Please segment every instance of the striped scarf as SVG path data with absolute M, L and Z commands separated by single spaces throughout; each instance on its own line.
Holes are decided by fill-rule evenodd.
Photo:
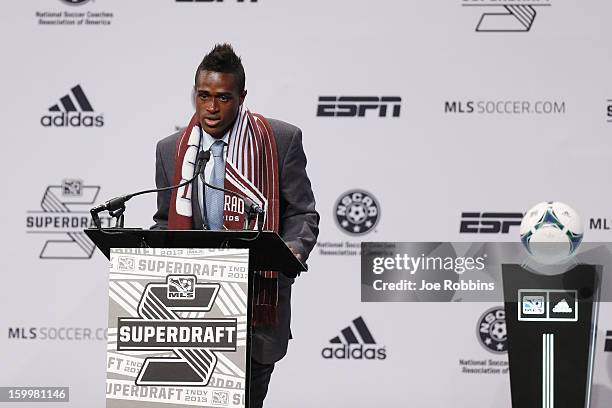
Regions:
M 279 199 L 278 158 L 275 138 L 270 125 L 263 116 L 251 113 L 245 106 L 241 105 L 237 118 L 230 130 L 227 152 L 224 187 L 229 190 L 247 196 L 265 211 L 264 230 L 279 232 Z M 278 272 L 268 271 L 258 271 L 253 275 L 254 283 L 254 302 L 253 325 L 276 325 L 276 308 L 278 296 Z M 189 124 L 177 141 L 177 151 L 175 159 L 174 185 L 194 177 L 195 163 L 200 143 L 200 131 L 197 116 L 194 114 Z M 191 194 L 192 184 L 173 190 L 168 218 L 168 229 L 193 229 Z M 244 222 L 244 201 L 226 193 L 224 203 L 224 229 L 233 230 L 242 230 Z M 248 228 L 257 229 L 254 221 Z

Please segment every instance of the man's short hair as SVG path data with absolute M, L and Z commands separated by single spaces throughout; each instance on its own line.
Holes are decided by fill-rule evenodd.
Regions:
M 234 51 L 230 44 L 225 43 L 223 44 L 216 44 L 214 48 L 205 56 L 196 71 L 195 80 L 196 84 L 198 76 L 201 71 L 208 71 L 224 73 L 230 73 L 234 75 L 236 79 L 236 84 L 239 92 L 243 91 L 245 87 L 245 74 L 241 59 Z

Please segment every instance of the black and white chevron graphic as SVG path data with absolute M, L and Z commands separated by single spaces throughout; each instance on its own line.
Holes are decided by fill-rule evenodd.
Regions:
M 63 111 L 68 112 L 75 112 L 79 111 L 86 112 L 93 112 L 94 110 L 92 106 L 84 92 L 81 86 L 77 84 L 77 85 L 70 89 L 71 93 L 67 94 L 60 98 L 60 104 L 56 104 L 50 107 L 48 111 L 55 112 L 59 112 Z M 79 108 L 78 110 L 75 104 L 75 100 Z
M 64 179 L 61 185 L 51 185 L 47 187 L 40 203 L 41 211 L 29 211 L 30 215 L 44 220 L 48 218 L 53 220 L 47 227 L 29 228 L 27 232 L 38 233 L 66 235 L 62 238 L 56 238 L 46 241 L 39 255 L 40 259 L 90 259 L 94 253 L 95 245 L 83 232 L 83 228 L 89 226 L 87 222 L 83 223 L 83 219 L 88 220 L 89 216 L 87 209 L 96 201 L 101 188 L 97 185 L 85 185 L 80 179 Z
M 536 11 L 532 6 L 526 5 L 508 5 L 503 6 L 506 12 L 498 13 L 484 13 L 481 18 L 476 28 L 476 31 L 481 32 L 494 32 L 529 31 L 536 17 Z
M 120 340 L 117 344 L 117 350 L 154 351 L 171 350 L 175 356 L 171 357 L 146 357 L 135 383 L 139 385 L 206 386 L 209 382 L 218 362 L 218 357 L 215 352 L 220 350 L 235 351 L 236 347 L 236 338 L 225 346 L 198 347 L 192 345 L 163 347 L 159 345 L 136 344 L 132 345 Z M 168 298 L 168 287 L 172 279 L 185 277 L 187 275 L 167 275 L 167 283 L 148 283 L 142 295 L 137 310 L 139 318 L 119 318 L 118 322 L 120 327 L 124 324 L 154 323 L 158 322 L 177 327 L 203 324 L 201 319 L 182 319 L 177 312 L 208 312 L 212 309 L 221 286 L 217 283 L 195 283 L 193 290 L 193 299 L 173 298 Z M 236 329 L 237 319 L 233 318 L 204 319 L 210 324 L 228 325 Z
M 536 7 L 543 6 L 551 6 L 551 0 L 508 0 L 502 3 L 489 0 L 463 0 L 463 6 L 473 7 L 475 6 L 484 7 L 488 10 L 499 10 L 497 11 L 485 11 L 481 16 L 476 26 L 475 32 L 527 32 L 531 30 L 537 14 Z
M 335 337 L 330 340 L 330 343 L 335 344 L 376 344 L 376 342 L 362 317 L 360 316 L 352 321 L 353 325 L 345 328 L 341 330 L 341 335 Z

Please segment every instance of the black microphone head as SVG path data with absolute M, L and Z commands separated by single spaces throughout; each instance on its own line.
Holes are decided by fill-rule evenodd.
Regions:
M 211 154 L 210 150 L 206 150 L 204 151 L 200 151 L 197 156 L 196 161 L 196 168 L 194 174 L 203 174 L 205 166 L 210 159 Z
M 206 161 L 206 162 L 210 160 L 211 153 L 210 150 L 203 150 L 198 153 L 197 160 L 200 161 Z

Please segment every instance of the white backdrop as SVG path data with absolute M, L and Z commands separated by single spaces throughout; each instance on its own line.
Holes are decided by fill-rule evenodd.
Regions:
M 309 172 L 321 217 L 320 243 L 348 248 L 362 241 L 430 241 L 517 240 L 518 228 L 499 234 L 458 233 L 462 212 L 522 212 L 541 200 L 561 200 L 573 206 L 582 216 L 588 241 L 610 241 L 612 222 L 608 184 L 611 153 L 612 106 L 612 55 L 609 50 L 611 2 L 602 0 L 517 2 L 537 12 L 494 23 L 495 32 L 475 31 L 483 13 L 507 11 L 493 1 L 443 0 L 434 1 L 288 0 L 181 2 L 173 0 L 90 0 L 76 6 L 62 0 L 7 1 L 1 8 L 2 90 L 1 108 L 5 142 L 0 167 L 6 191 L 2 206 L 5 215 L 2 253 L 5 267 L 0 319 L 0 386 L 51 385 L 71 387 L 70 406 L 104 407 L 104 339 L 45 340 L 41 329 L 64 327 L 98 329 L 106 326 L 107 262 L 100 253 L 89 257 L 91 245 L 60 217 L 72 219 L 107 198 L 154 185 L 154 143 L 187 122 L 194 110 L 190 97 L 195 67 L 216 42 L 231 42 L 243 59 L 247 75 L 248 105 L 253 111 L 298 125 L 303 131 Z M 277 366 L 270 389 L 268 407 L 397 406 L 433 407 L 510 406 L 509 379 L 505 374 L 463 374 L 458 360 L 506 360 L 506 356 L 491 353 L 479 343 L 475 334 L 479 319 L 491 304 L 361 304 L 358 255 L 324 255 L 318 246 L 309 260 L 310 270 L 294 285 L 293 340 L 287 357 Z M 323 359 L 321 351 L 360 315 L 380 348 L 387 349 L 384 361 Z M 351 190 L 364 190 L 376 198 L 380 211 L 375 228 L 361 235 L 348 235 L 334 220 L 336 200 Z M 362 117 L 316 117 L 319 96 L 401 97 L 400 115 L 381 117 L 372 109 Z M 595 376 L 595 407 L 608 407 L 612 399 L 612 360 L 604 350 L 606 331 L 612 329 L 612 311 L 607 303 L 601 309 Z M 151 196 L 130 200 L 126 217 L 129 226 L 150 226 L 156 200 Z M 104 126 L 41 126 L 41 118 L 70 109 L 68 98 L 75 107 L 69 116 L 95 116 Z M 477 108 L 501 102 L 502 107 L 519 107 L 527 112 L 479 113 Z M 556 106 L 560 112 L 535 113 L 536 106 Z M 36 226 L 36 217 L 47 217 L 58 225 Z M 79 84 L 91 108 L 71 90 Z M 55 244 L 43 251 L 48 241 L 68 240 L 68 244 Z M 455 102 L 456 112 L 444 111 Z

